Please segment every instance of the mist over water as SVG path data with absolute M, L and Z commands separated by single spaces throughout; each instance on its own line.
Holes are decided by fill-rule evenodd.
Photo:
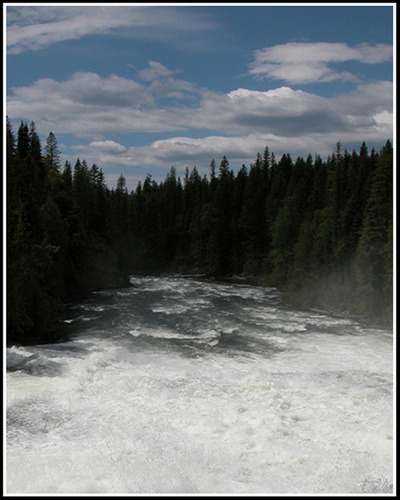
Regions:
M 283 303 L 277 290 L 227 282 L 223 283 L 176 277 L 132 277 L 132 288 L 93 293 L 86 301 L 71 307 L 66 319 L 74 333 L 68 342 L 28 347 L 12 347 L 7 350 L 7 493 L 262 493 L 392 493 L 393 485 L 393 338 L 390 330 L 370 328 L 350 319 L 291 309 Z

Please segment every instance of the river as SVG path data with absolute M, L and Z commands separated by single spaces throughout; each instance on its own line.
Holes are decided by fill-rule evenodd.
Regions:
M 130 288 L 95 292 L 81 303 L 69 306 L 67 318 L 72 334 L 68 341 L 52 344 L 8 348 L 6 388 L 7 420 L 6 475 L 7 493 L 84 494 L 222 494 L 393 493 L 393 331 L 362 325 L 354 320 L 318 312 L 294 310 L 284 303 L 276 289 L 226 282 L 171 276 L 167 277 L 132 277 Z

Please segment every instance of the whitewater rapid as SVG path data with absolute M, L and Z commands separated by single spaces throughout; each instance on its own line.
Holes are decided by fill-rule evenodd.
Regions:
M 222 283 L 177 277 L 132 277 L 131 288 L 93 293 L 86 301 L 70 307 L 65 321 L 71 325 L 71 339 L 57 344 L 7 348 L 6 419 L 6 493 L 83 494 L 200 493 L 220 494 L 393 493 L 393 332 L 366 326 L 347 318 L 334 317 L 324 313 L 294 310 L 283 303 L 277 290 L 235 283 Z

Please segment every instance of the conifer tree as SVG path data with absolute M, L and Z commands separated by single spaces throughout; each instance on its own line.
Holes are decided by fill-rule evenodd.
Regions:
M 293 159 L 285 153 L 278 162 L 267 147 L 247 169 L 244 164 L 235 175 L 226 156 L 222 158 L 217 175 L 215 160 L 211 160 L 209 178 L 201 175 L 196 167 L 186 169 L 183 185 L 172 166 L 164 181 L 158 184 L 150 174 L 129 194 L 125 177 L 121 174 L 115 188 L 108 189 L 101 168 L 78 159 L 73 169 L 68 161 L 61 172 L 57 138 L 50 132 L 43 153 L 34 122 L 20 124 L 16 141 L 11 124 L 7 119 L 7 333 L 9 342 L 27 343 L 61 338 L 58 322 L 64 301 L 78 297 L 91 290 L 126 283 L 119 278 L 133 273 L 172 271 L 205 273 L 214 277 L 224 277 L 234 274 L 263 279 L 266 284 L 278 286 L 301 305 L 314 306 L 324 304 L 379 318 L 390 317 L 393 303 L 393 192 L 393 149 L 389 140 L 379 153 L 362 144 L 358 152 L 347 153 L 338 142 L 335 152 L 323 162 L 320 156 Z
M 60 159 L 61 153 L 58 147 L 58 143 L 56 138 L 52 131 L 50 132 L 46 140 L 45 151 L 45 160 L 48 166 L 58 171 L 60 170 L 61 164 Z
M 393 167 L 393 149 L 389 140 L 381 151 L 377 166 L 372 178 L 371 190 L 367 202 L 357 249 L 356 261 L 359 292 L 362 302 L 359 307 L 362 313 L 369 313 L 380 315 L 388 308 L 391 301 L 390 285 L 387 280 L 390 273 L 391 261 L 388 257 L 387 250 L 391 244 L 392 232 L 392 189 Z

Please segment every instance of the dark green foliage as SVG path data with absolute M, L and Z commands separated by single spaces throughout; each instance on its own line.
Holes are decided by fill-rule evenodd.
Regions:
M 358 243 L 356 256 L 358 285 L 364 299 L 359 306 L 362 312 L 365 306 L 371 312 L 378 314 L 385 310 L 391 310 L 392 304 L 391 282 L 392 268 L 390 255 L 392 247 L 392 231 L 393 217 L 391 208 L 392 202 L 393 151 L 389 142 L 382 150 L 377 162 L 377 166 L 372 175 L 371 186 L 367 200 Z
M 47 138 L 45 148 L 45 160 L 49 168 L 52 168 L 59 171 L 60 167 L 60 152 L 58 148 L 58 144 L 55 136 L 51 131 Z
M 251 165 L 246 184 L 244 190 L 239 222 L 243 249 L 243 273 L 248 276 L 259 275 L 263 269 L 264 256 L 267 249 L 267 224 L 265 206 L 269 182 L 269 176 L 267 158 L 264 162 L 259 154 L 254 165 Z
M 149 272 L 149 262 L 152 270 L 198 273 L 219 277 L 235 274 L 254 278 L 285 289 L 288 297 L 301 305 L 327 307 L 390 321 L 392 298 L 392 152 L 389 142 L 378 155 L 374 150 L 369 154 L 366 145 L 362 144 L 359 153 L 343 151 L 339 142 L 335 153 L 324 162 L 319 156 L 298 158 L 294 164 L 290 156 L 284 154 L 278 163 L 267 148 L 248 169 L 243 165 L 235 176 L 226 157 L 222 159 L 217 175 L 215 160 L 211 162 L 209 179 L 200 177 L 196 168 L 186 171 L 183 187 L 176 182 L 174 170 L 168 175 L 166 182 L 157 184 L 148 177 L 142 190 L 140 184 L 135 193 L 131 193 L 131 204 L 137 208 L 133 216 L 132 237 L 142 256 L 131 269 L 137 272 Z
M 125 273 L 127 268 L 113 249 L 124 246 L 117 243 L 122 234 L 118 225 L 112 226 L 119 218 L 125 219 L 129 201 L 126 192 L 126 205 L 122 208 L 115 202 L 105 185 L 103 173 L 94 165 L 90 169 L 85 161 L 76 163 L 73 173 L 70 164 L 66 163 L 64 170 L 60 173 L 59 154 L 54 134 L 50 134 L 46 144 L 45 155 L 42 154 L 40 142 L 33 121 L 29 128 L 24 122 L 20 125 L 16 142 L 10 125 L 7 120 L 7 343 L 35 343 L 60 339 L 65 334 L 59 319 L 65 302 L 94 289 L 126 285 Z
M 215 159 L 211 161 L 209 177 L 201 177 L 196 167 L 186 173 L 182 184 L 173 166 L 162 183 L 155 182 L 150 174 L 129 194 L 123 174 L 119 177 L 116 187 L 110 190 L 106 187 L 103 172 L 95 165 L 89 166 L 78 158 L 74 168 L 67 162 L 61 170 L 56 137 L 50 132 L 43 155 L 34 124 L 21 123 L 16 140 L 7 121 L 7 310 L 8 342 L 27 343 L 60 338 L 58 323 L 64 302 L 95 289 L 126 285 L 129 273 L 156 273 L 165 272 L 198 273 L 216 277 L 240 275 L 283 288 L 288 297 L 302 306 L 325 306 L 390 321 L 393 301 L 392 291 L 393 213 L 392 199 L 393 151 L 389 140 L 378 154 L 362 144 L 359 152 L 342 151 L 340 142 L 333 154 L 324 162 L 319 156 L 293 161 L 289 155 L 283 155 L 278 163 L 267 148 L 248 169 L 243 165 L 235 174 L 224 156 L 217 170 Z

